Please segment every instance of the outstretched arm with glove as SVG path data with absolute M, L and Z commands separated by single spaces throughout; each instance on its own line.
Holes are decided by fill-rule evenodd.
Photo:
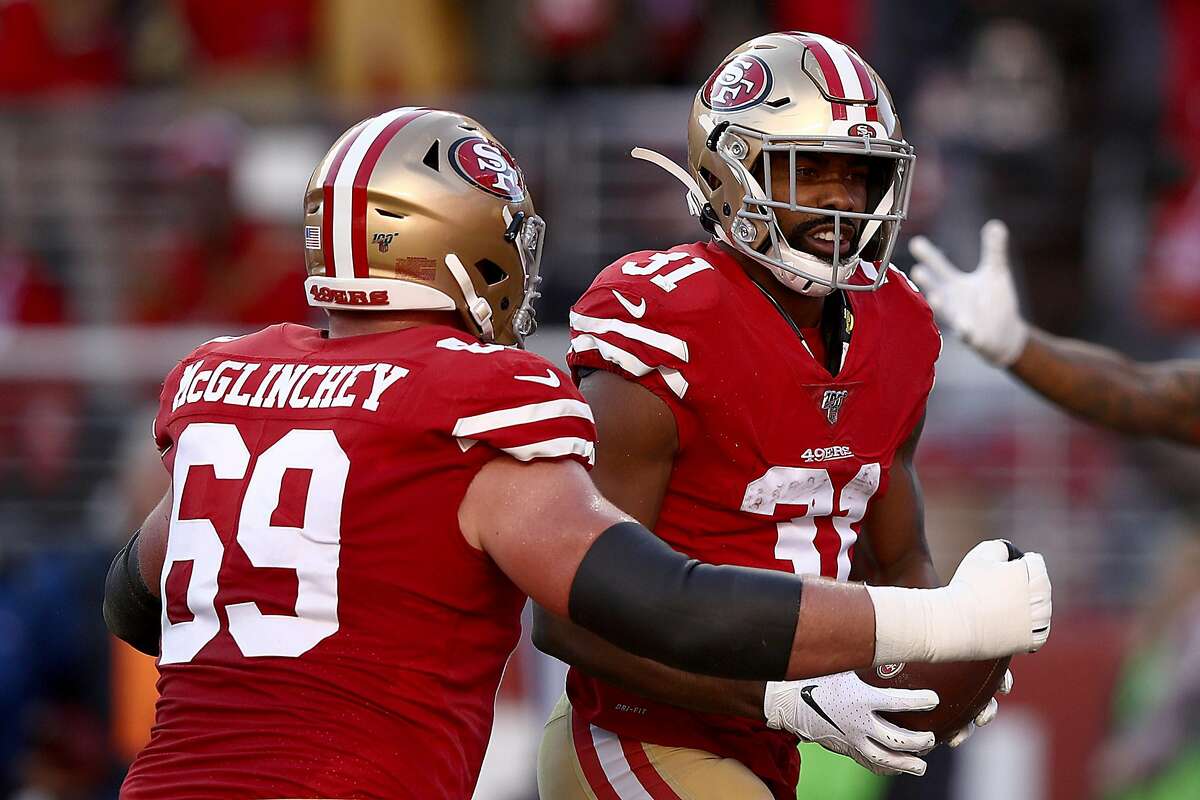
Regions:
M 1135 362 L 1113 350 L 1072 339 L 1055 337 L 1029 324 L 1020 315 L 1008 257 L 1008 232 L 1004 223 L 993 219 L 982 228 L 980 262 L 974 272 L 961 272 L 930 240 L 916 236 L 909 245 L 916 262 L 911 275 L 946 328 L 995 365 L 1005 368 L 1037 392 L 1074 415 L 1101 426 L 1132 435 L 1155 436 L 1200 446 L 1200 361 L 1182 360 L 1148 363 Z

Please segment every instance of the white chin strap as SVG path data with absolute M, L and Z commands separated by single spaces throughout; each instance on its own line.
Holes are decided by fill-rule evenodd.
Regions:
M 775 279 L 788 289 L 803 295 L 813 297 L 825 297 L 833 291 L 832 285 L 827 285 L 770 263 L 764 264 Z M 831 265 L 817 259 L 795 251 L 787 245 L 782 245 L 778 248 L 780 259 L 795 268 L 815 275 L 823 265 L 832 276 Z M 737 248 L 753 257 L 754 251 L 744 247 Z
M 813 279 L 763 261 L 761 255 L 743 243 L 732 240 L 721 225 L 716 225 L 714 235 L 721 241 L 763 264 L 779 282 L 789 289 L 808 296 L 820 297 L 828 295 L 833 289 L 832 285 L 824 285 Z M 708 202 L 694 178 L 675 162 L 660 153 L 646 148 L 636 147 L 631 152 L 632 156 L 660 167 L 681 182 L 687 190 L 686 196 L 689 212 L 699 218 L 704 205 Z M 797 251 L 782 242 L 779 247 L 780 260 L 798 270 L 815 276 L 828 275 L 827 281 L 833 282 L 833 265 L 814 256 Z M 858 257 L 854 256 L 839 267 L 844 279 L 848 279 L 858 266 Z M 751 174 L 742 168 L 741 172 L 748 183 L 751 192 L 757 192 L 760 197 L 766 196 Z
M 447 253 L 444 259 L 445 263 L 461 289 L 468 310 L 473 320 L 479 328 L 481 336 L 485 341 L 492 341 L 494 337 L 494 330 L 492 324 L 492 310 L 487 301 L 477 295 L 468 273 L 461 261 L 455 253 Z
M 669 158 L 658 152 L 643 147 L 636 147 L 631 150 L 632 157 L 645 161 L 660 167 L 681 182 L 687 190 L 686 197 L 689 211 L 692 216 L 701 217 L 701 211 L 707 202 L 699 186 L 691 175 Z M 728 244 L 732 244 L 724 229 L 718 224 L 715 228 L 715 236 L 720 240 Z
M 767 267 L 771 274 L 788 289 L 807 296 L 824 297 L 831 293 L 836 285 L 845 284 L 860 267 L 862 251 L 878 232 L 881 225 L 881 220 L 869 220 L 858 237 L 859 245 L 856 251 L 839 264 L 836 276 L 831 262 L 791 247 L 775 221 L 769 224 L 774 225 L 777 236 L 774 246 L 778 259 L 784 266 L 770 262 L 765 255 L 727 233 L 722 225 L 716 225 L 714 234 L 716 238 Z M 648 148 L 637 147 L 630 150 L 633 157 L 653 164 L 663 169 L 685 186 L 688 209 L 693 216 L 700 217 L 707 200 L 693 176 L 669 158 Z M 739 162 L 720 155 L 728 166 L 740 176 L 743 188 L 752 201 L 765 200 L 766 194 L 752 174 Z M 896 184 L 894 180 L 888 187 L 873 213 L 884 214 L 894 203 Z

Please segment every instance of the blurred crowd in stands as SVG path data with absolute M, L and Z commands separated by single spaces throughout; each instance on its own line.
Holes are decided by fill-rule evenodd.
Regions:
M 958 0 L 719 2 L 712 0 L 377 0 L 369 3 L 322 0 L 6 0 L 0 4 L 0 100 L 9 111 L 107 101 L 128 94 L 183 96 L 176 123 L 137 143 L 150 177 L 169 184 L 188 201 L 176 209 L 178 228 L 151 255 L 153 279 L 139 284 L 112 319 L 143 323 L 199 319 L 253 323 L 305 314 L 276 296 L 274 279 L 236 280 L 267 260 L 263 253 L 292 251 L 246 220 L 228 200 L 248 128 L 269 120 L 306 118 L 337 129 L 348 118 L 394 102 L 489 94 L 571 96 L 578 91 L 697 85 L 731 44 L 768 29 L 812 28 L 852 43 L 885 75 L 922 158 L 915 227 L 937 223 L 968 234 L 955 215 L 1001 212 L 1010 218 L 1026 270 L 1039 284 L 1027 293 L 1035 318 L 1059 329 L 1081 330 L 1117 305 L 1140 304 L 1148 321 L 1171 331 L 1200 325 L 1200 278 L 1193 266 L 1200 233 L 1200 196 L 1195 179 L 1200 160 L 1200 54 L 1188 44 L 1200 37 L 1200 10 L 1186 0 L 1134 3 L 1117 0 Z M 5 237 L 3 318 L 24 323 L 55 323 L 69 318 L 86 299 L 62 294 L 70 279 L 55 261 L 55 242 L 18 250 Z M 181 290 L 163 291 L 178 278 Z
M 145 326 L 237 332 L 281 321 L 316 322 L 300 290 L 299 190 L 320 153 L 345 124 L 389 106 L 438 103 L 477 114 L 522 161 L 550 230 L 547 293 L 538 317 L 555 324 L 599 269 L 626 252 L 700 237 L 672 181 L 627 159 L 630 146 L 649 143 L 681 159 L 690 96 L 728 49 L 764 30 L 813 29 L 855 45 L 888 81 L 919 159 L 909 234 L 929 234 L 965 267 L 973 264 L 979 222 L 996 215 L 1010 222 L 1023 301 L 1033 321 L 1052 331 L 1091 338 L 1150 359 L 1200 353 L 1200 2 L 1185 0 L 736 0 L 0 0 L 0 719 L 0 798 L 108 798 L 145 725 L 145 708 L 108 687 L 144 680 L 145 665 L 109 648 L 97 609 L 108 556 L 159 497 L 167 481 L 145 434 L 158 378 L 104 384 L 4 367 L 24 333 L 68 327 Z M 1072 547 L 1109 554 L 1065 580 L 1075 607 L 1132 613 L 1176 540 L 1195 540 L 1197 462 L 1170 448 L 1132 447 L 1075 425 L 1036 416 L 1042 450 L 1018 434 L 1028 397 L 997 416 L 995 392 L 960 403 L 951 361 L 922 455 L 932 529 L 951 529 L 943 560 L 950 563 L 986 532 L 1043 524 Z M 1165 713 L 1183 698 L 1199 709 L 1195 544 L 1151 607 L 1126 671 L 1117 716 L 1128 721 L 1081 784 L 1138 788 L 1123 797 L 1159 797 L 1146 788 L 1193 746 L 1191 781 L 1200 781 L 1198 717 Z

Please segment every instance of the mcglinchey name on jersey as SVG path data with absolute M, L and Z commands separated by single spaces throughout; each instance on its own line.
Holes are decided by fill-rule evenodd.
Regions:
M 406 368 L 383 362 L 349 365 L 298 363 L 278 363 L 266 364 L 250 361 L 202 359 L 185 366 L 172 406 L 172 412 L 188 404 L 202 402 L 257 408 L 325 409 L 357 406 L 368 412 L 377 412 L 384 393 L 410 372 Z

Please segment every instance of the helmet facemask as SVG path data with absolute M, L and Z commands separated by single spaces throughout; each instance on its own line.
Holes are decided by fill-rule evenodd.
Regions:
M 911 190 L 911 169 L 915 159 L 913 146 L 901 140 L 861 136 L 800 136 L 772 135 L 732 123 L 714 132 L 714 152 L 742 190 L 740 205 L 727 223 L 729 244 L 743 254 L 765 265 L 787 287 L 809 296 L 823 296 L 837 289 L 852 291 L 874 291 L 884 280 L 886 269 L 865 270 L 872 283 L 851 283 L 851 279 L 863 262 L 889 263 L 902 221 L 906 218 Z M 797 201 L 796 154 L 817 155 L 841 154 L 868 157 L 873 180 L 869 181 L 867 212 L 855 212 L 801 205 Z M 834 241 L 839 243 L 842 227 L 850 220 L 859 220 L 862 227 L 852 240 L 850 253 L 844 256 L 837 246 L 831 260 L 799 250 L 789 243 L 774 212 L 778 209 L 830 218 L 834 228 Z M 772 159 L 788 159 L 788 187 L 774 187 L 771 176 Z
M 519 347 L 524 347 L 524 339 L 536 330 L 537 324 L 534 303 L 541 295 L 539 288 L 541 283 L 540 266 L 546 228 L 544 220 L 536 214 L 528 215 L 519 211 L 513 217 L 505 207 L 504 216 L 508 224 L 504 239 L 513 243 L 517 250 L 524 278 L 524 289 L 521 304 L 512 319 L 512 329 Z

